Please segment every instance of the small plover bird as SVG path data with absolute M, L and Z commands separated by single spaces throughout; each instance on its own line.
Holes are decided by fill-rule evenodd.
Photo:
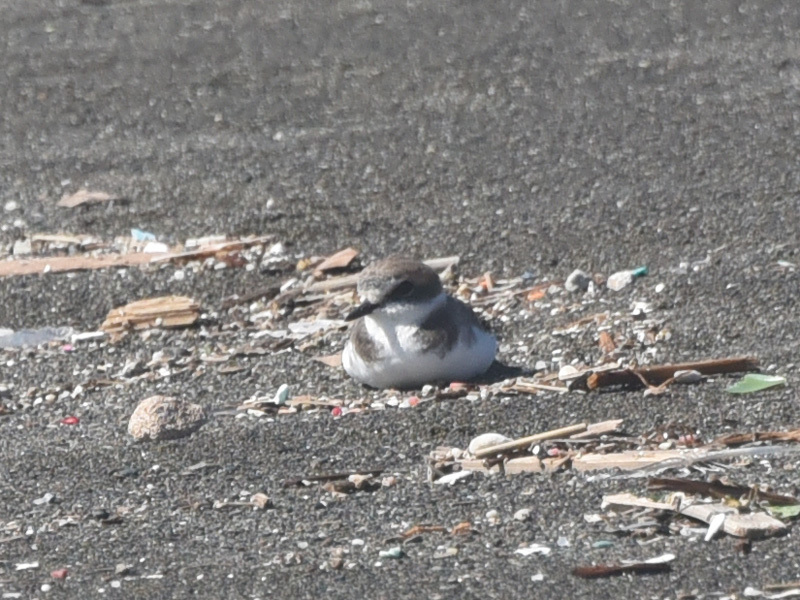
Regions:
M 444 292 L 441 281 L 435 271 L 421 262 L 405 257 L 393 256 L 373 264 L 362 271 L 356 287 L 362 303 L 346 316 L 347 321 L 357 320 L 344 350 L 342 359 L 345 371 L 358 381 L 371 387 L 408 389 L 431 383 L 469 380 L 484 373 L 494 360 L 497 348 L 496 338 L 484 329 L 470 307 Z

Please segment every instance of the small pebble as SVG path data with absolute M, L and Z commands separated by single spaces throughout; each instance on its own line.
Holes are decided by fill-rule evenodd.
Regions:
M 501 518 L 499 513 L 496 509 L 492 509 L 486 512 L 486 517 L 487 520 L 490 525 L 499 525 L 501 522 Z
M 585 272 L 579 269 L 575 269 L 566 279 L 564 286 L 567 291 L 572 292 L 579 292 L 577 291 L 585 292 L 587 291 L 592 280 L 591 276 Z

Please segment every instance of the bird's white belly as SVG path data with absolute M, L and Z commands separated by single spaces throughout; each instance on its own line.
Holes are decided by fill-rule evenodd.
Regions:
M 485 372 L 493 361 L 498 346 L 493 335 L 473 326 L 474 336 L 472 345 L 465 342 L 471 336 L 459 335 L 459 342 L 446 352 L 424 351 L 415 336 L 417 325 L 399 325 L 387 328 L 382 327 L 376 322 L 371 320 L 367 324 L 369 335 L 381 349 L 379 360 L 367 362 L 356 352 L 351 342 L 346 345 L 343 355 L 343 365 L 346 371 L 358 381 L 377 388 L 407 388 L 419 386 L 427 383 L 446 382 L 469 379 Z

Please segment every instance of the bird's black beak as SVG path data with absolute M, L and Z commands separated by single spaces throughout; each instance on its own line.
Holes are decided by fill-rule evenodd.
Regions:
M 351 321 L 362 317 L 367 315 L 371 313 L 375 310 L 381 305 L 372 303 L 368 301 L 365 301 L 355 308 L 345 317 L 345 321 Z

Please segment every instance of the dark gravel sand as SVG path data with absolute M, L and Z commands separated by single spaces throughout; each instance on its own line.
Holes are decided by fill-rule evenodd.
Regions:
M 0 353 L 0 380 L 8 413 L 0 417 L 0 594 L 4 598 L 463 598 L 713 598 L 800 578 L 796 533 L 756 543 L 746 556 L 725 535 L 707 543 L 669 534 L 641 546 L 633 536 L 615 538 L 584 520 L 610 491 L 644 492 L 644 479 L 592 479 L 582 474 L 474 476 L 449 488 L 426 483 L 426 457 L 437 445 L 465 446 L 473 436 L 490 430 L 520 436 L 573 423 L 621 417 L 634 435 L 668 423 L 684 424 L 709 439 L 727 432 L 800 427 L 796 385 L 800 329 L 798 215 L 800 208 L 800 5 L 793 1 L 654 2 L 386 1 L 7 0 L 0 12 L 0 241 L 4 249 L 30 233 L 90 233 L 108 240 L 140 227 L 171 243 L 209 234 L 274 234 L 293 257 L 331 253 L 348 245 L 361 249 L 364 262 L 399 250 L 424 257 L 459 254 L 463 275 L 563 280 L 575 267 L 603 274 L 647 264 L 651 273 L 618 293 L 605 292 L 578 317 L 602 310 L 629 314 L 634 301 L 650 301 L 673 337 L 658 346 L 658 362 L 752 354 L 789 380 L 789 386 L 749 396 L 728 396 L 726 378 L 644 399 L 641 392 L 497 397 L 482 401 L 450 400 L 334 418 L 326 411 L 269 418 L 236 418 L 227 409 L 287 382 L 293 393 L 351 398 L 370 394 L 299 349 L 241 359 L 245 370 L 225 376 L 212 366 L 113 387 L 90 387 L 74 398 L 58 393 L 94 379 L 111 378 L 132 360 L 148 361 L 160 349 L 171 357 L 213 345 L 218 334 L 231 344 L 249 339 L 220 304 L 225 297 L 289 279 L 292 271 L 203 270 L 176 282 L 174 266 L 0 279 L 0 328 L 69 327 L 93 331 L 112 307 L 163 293 L 191 293 L 210 314 L 203 327 L 127 338 L 118 344 L 79 343 L 71 354 L 56 347 Z M 576 316 L 521 310 L 493 320 L 505 362 L 530 366 L 562 348 L 565 360 L 599 358 L 594 337 L 555 338 L 550 333 Z M 136 403 L 151 394 L 171 394 L 199 402 L 217 415 L 193 436 L 175 442 L 134 444 L 125 429 Z M 398 484 L 337 499 L 319 487 L 282 487 L 289 476 L 376 467 L 396 475 Z M 678 556 L 667 574 L 585 581 L 569 573 L 577 565 L 668 553 Z M 783 494 L 799 492 L 794 457 L 728 464 L 722 473 L 741 484 L 768 483 Z M 398 533 L 419 522 L 453 527 L 467 520 L 477 532 L 467 537 L 427 533 L 400 560 L 378 557 Z M 127 201 L 59 209 L 57 199 L 82 187 L 116 193 Z M 246 500 L 257 491 L 269 495 L 275 508 L 215 507 L 213 502 Z M 537 541 L 552 548 L 550 555 L 521 556 L 514 550 Z M 345 568 L 323 568 L 340 547 Z M 458 548 L 454 557 L 433 558 L 439 545 Z M 326 342 L 331 353 L 343 344 L 344 332 Z M 525 506 L 533 511 L 528 522 L 511 518 Z M 82 419 L 73 427 L 58 423 L 67 414 Z M 602 538 L 616 541 L 611 548 L 592 548 Z M 64 581 L 49 574 L 62 567 L 70 573 Z M 485 516 L 496 509 L 499 525 Z

